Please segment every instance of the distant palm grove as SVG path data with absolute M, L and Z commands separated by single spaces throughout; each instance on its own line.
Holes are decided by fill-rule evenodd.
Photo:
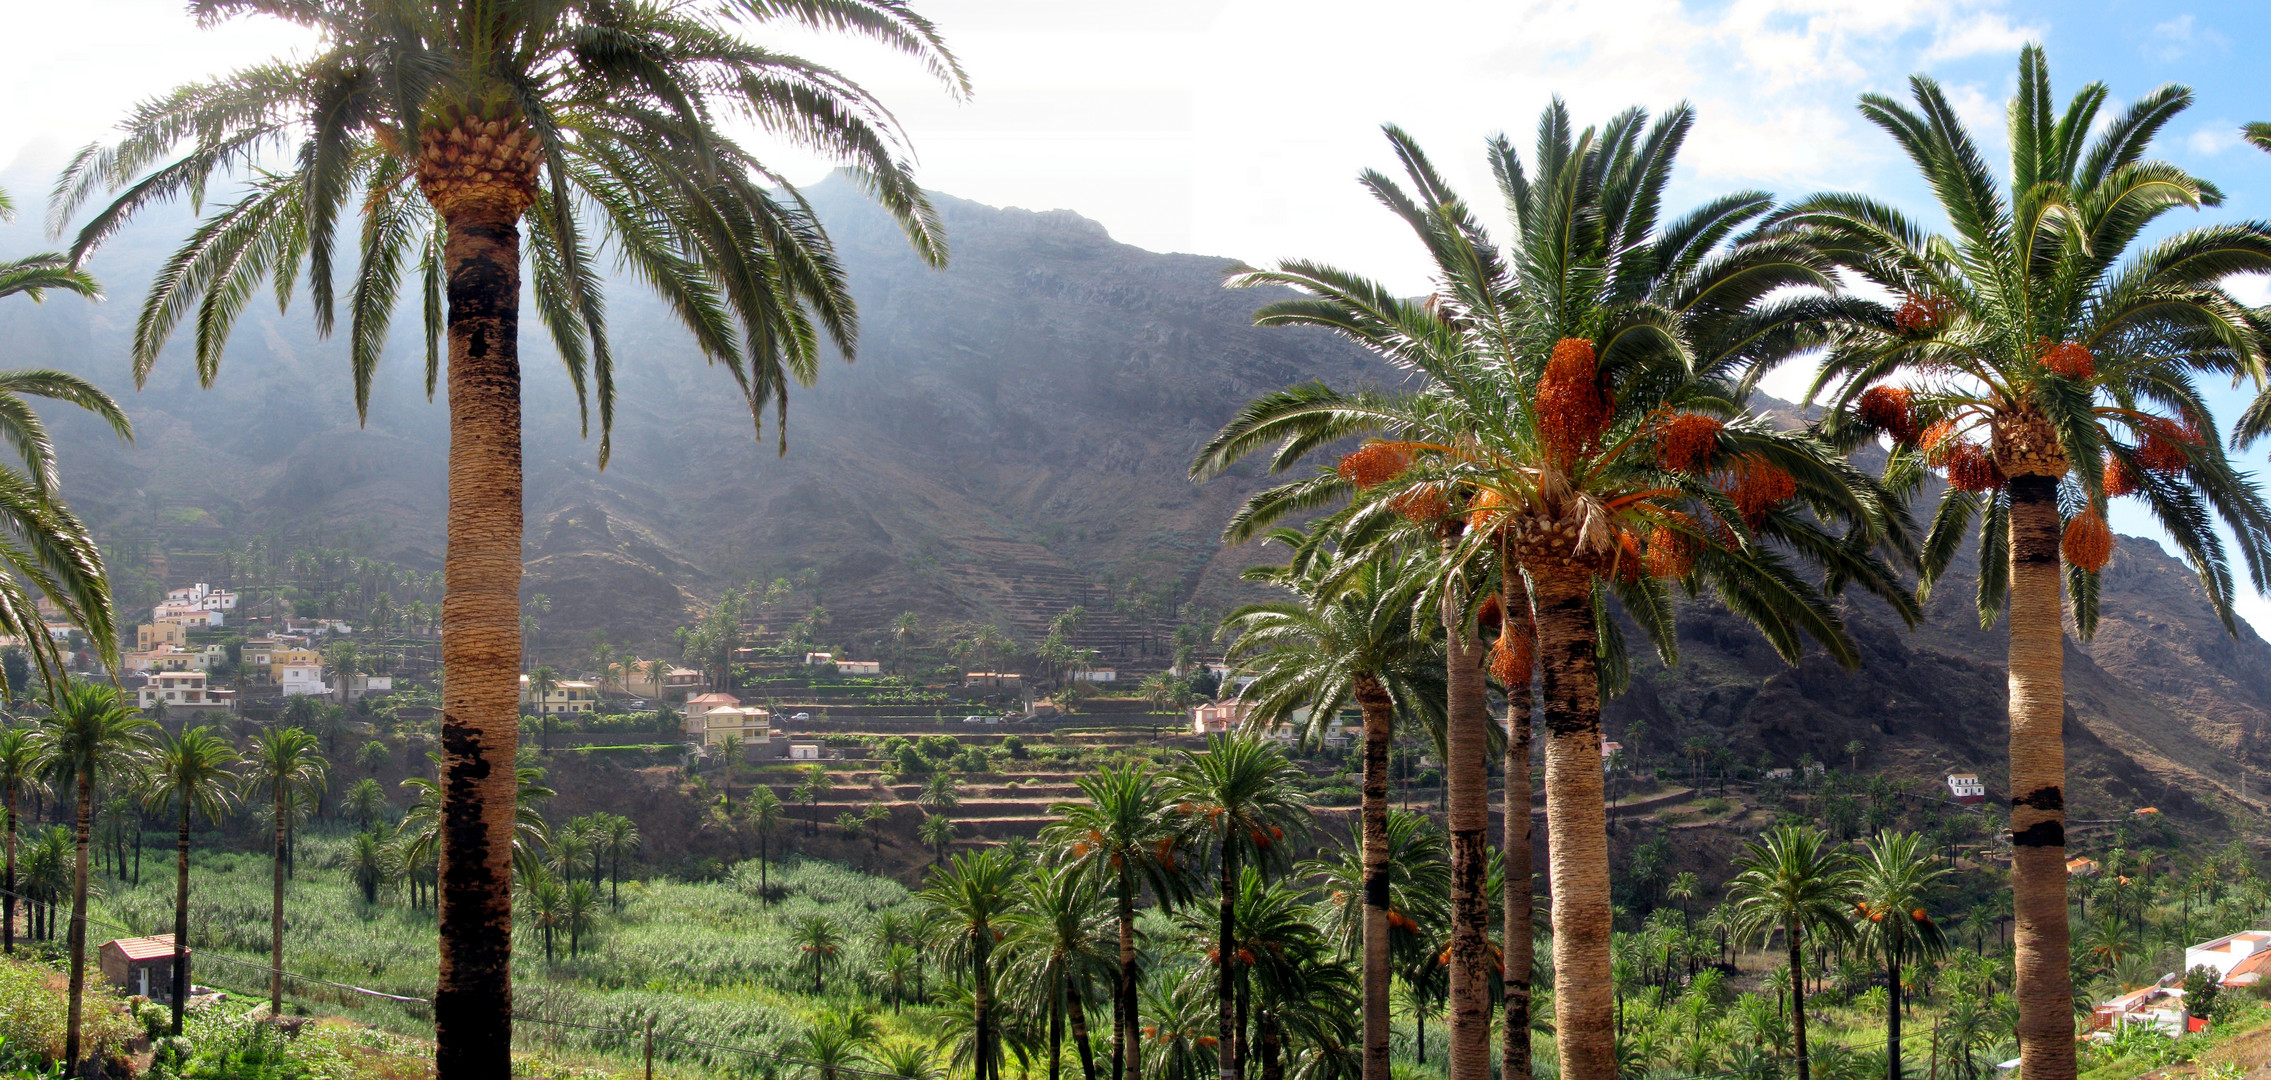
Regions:
M 742 139 L 752 133 L 830 158 L 891 216 L 920 261 L 944 266 L 950 245 L 886 104 L 843 74 L 762 43 L 781 29 L 858 37 L 908 57 L 958 101 L 972 83 L 936 26 L 901 0 L 214 2 L 200 17 L 266 16 L 316 31 L 314 50 L 152 98 L 58 178 L 49 221 L 69 249 L 0 264 L 0 295 L 99 294 L 86 262 L 145 212 L 184 199 L 196 218 L 138 308 L 131 365 L 141 381 L 179 330 L 207 386 L 248 303 L 304 299 L 321 333 L 343 328 L 359 411 L 404 304 L 450 414 L 448 544 L 438 573 L 269 538 L 233 541 L 213 564 L 252 618 L 306 633 L 301 658 L 199 623 L 171 654 L 133 635 L 170 587 L 72 515 L 35 397 L 83 409 L 129 440 L 126 412 L 94 384 L 50 370 L 0 371 L 0 634 L 7 634 L 0 1071 L 198 1077 L 800 1076 L 818 1080 L 1674 1080 L 1956 1080 L 2246 1076 L 2271 1028 L 2262 989 L 2186 959 L 2187 946 L 2271 920 L 2257 852 L 2146 808 L 2111 821 L 2068 821 L 2066 648 L 2096 633 L 2112 499 L 2131 499 L 2162 528 L 2228 630 L 2242 589 L 2271 592 L 2271 500 L 2228 456 L 2271 429 L 2271 315 L 2226 290 L 2233 275 L 2271 273 L 2271 223 L 2163 220 L 2222 202 L 2217 186 L 2153 155 L 2153 141 L 2192 101 L 2178 86 L 2117 106 L 2098 82 L 2058 101 L 2042 48 L 2021 51 L 1999 170 L 1931 78 L 1859 105 L 1932 193 L 1927 216 L 1864 193 L 1724 192 L 1675 210 L 1665 196 L 1697 117 L 1685 106 L 1584 121 L 1555 99 L 1524 145 L 1501 135 L 1476 147 L 1493 185 L 1470 200 L 1411 133 L 1384 128 L 1387 167 L 1357 179 L 1428 261 L 1422 294 L 1310 259 L 1232 269 L 1227 287 L 1266 290 L 1255 323 L 1334 333 L 1379 361 L 1366 386 L 1298 382 L 1246 402 L 1192 453 L 1191 480 L 1266 474 L 1222 533 L 1264 559 L 1140 687 L 1110 691 L 1070 609 L 1029 649 L 993 625 L 868 627 L 885 663 L 832 653 L 815 574 L 727 591 L 674 640 L 565 649 L 547 597 L 522 592 L 521 307 L 526 299 L 608 456 L 618 393 L 605 290 L 652 289 L 780 449 L 790 394 L 858 342 L 851 283 L 812 207 Z M 1965 551 L 1977 554 L 1977 619 L 2007 629 L 2009 784 L 1983 803 L 1862 771 L 1862 756 L 1756 768 L 1704 735 L 1662 761 L 1603 738 L 1603 705 L 1678 656 L 1683 624 L 1709 605 L 1758 634 L 1782 661 L 1864 662 L 1845 615 L 1869 603 L 1913 626 Z M 755 703 L 826 688 L 935 714 L 969 699 L 969 725 L 878 734 Z M 1150 731 L 982 726 L 1082 709 L 1114 694 Z M 1799 408 L 1769 408 L 1756 386 L 1791 364 L 1814 376 Z M 170 696 L 158 658 L 201 648 L 197 700 Z M 294 663 L 312 672 L 258 715 L 238 702 Z M 2253 406 L 2220 421 L 2201 388 L 2220 379 L 2253 391 Z M 2068 825 L 2101 829 L 2100 859 L 2069 859 Z M 965 669 L 1000 694 L 953 696 L 931 679 Z M 720 739 L 698 705 L 754 719 Z M 2180 1001 L 2169 1027 L 2124 1012 Z

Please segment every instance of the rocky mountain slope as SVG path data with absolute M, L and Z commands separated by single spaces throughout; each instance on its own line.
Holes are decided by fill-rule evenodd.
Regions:
M 1183 475 L 1196 446 L 1251 395 L 1308 378 L 1347 385 L 1388 375 L 1353 349 L 1322 335 L 1250 328 L 1258 295 L 1219 288 L 1226 259 L 1141 252 L 1072 213 L 996 209 L 941 197 L 955 258 L 943 272 L 919 265 L 889 223 L 843 184 L 814 189 L 851 273 L 863 320 L 857 363 L 827 365 L 818 386 L 792 397 L 785 457 L 752 424 L 727 374 L 705 367 L 652 300 L 626 285 L 609 298 L 622 386 L 613 464 L 600 473 L 564 379 L 540 342 L 527 344 L 528 589 L 554 598 L 548 627 L 635 642 L 664 637 L 730 584 L 816 570 L 839 639 L 910 610 L 934 619 L 994 622 L 1030 642 L 1048 618 L 1076 602 L 1090 606 L 1089 642 L 1123 654 L 1145 628 L 1109 607 L 1099 586 L 1139 580 L 1178 599 L 1222 602 L 1251 550 L 1223 551 L 1215 536 L 1231 507 L 1262 480 L 1253 470 L 1194 486 Z M 201 390 L 179 342 L 137 394 L 124 357 L 142 284 L 184 225 L 153 220 L 104 253 L 96 265 L 114 299 L 0 306 L 0 364 L 61 366 L 93 377 L 125 398 L 139 429 L 129 448 L 87 420 L 56 414 L 70 494 L 109 538 L 146 538 L 156 550 L 187 550 L 257 533 L 287 534 L 433 567 L 441 549 L 446 410 L 425 400 L 413 334 L 399 333 L 365 426 L 355 423 L 342 342 L 317 340 L 304 307 L 248 311 L 213 388 Z M 1962 573 L 1933 598 L 1928 624 L 1913 635 L 1870 601 L 1848 605 L 1868 663 L 1850 674 L 1817 657 L 1791 670 L 1731 617 L 1700 604 L 1685 624 L 1677 670 L 1641 660 L 1634 690 L 1611 707 L 1611 737 L 1644 720 L 1646 752 L 1670 758 L 1694 734 L 1727 742 L 1746 760 L 1844 759 L 1849 741 L 1865 744 L 1861 765 L 1921 777 L 1975 769 L 1998 790 L 2003 769 L 2001 629 L 1980 629 Z M 2100 634 L 2069 652 L 2071 770 L 2078 816 L 2109 816 L 2149 804 L 2206 824 L 2236 811 L 2240 772 L 2271 723 L 2271 647 L 2247 628 L 2227 636 L 2184 569 L 2148 541 L 2126 539 L 2108 576 Z M 22 226 L 0 232 L 0 250 L 33 251 L 39 240 Z

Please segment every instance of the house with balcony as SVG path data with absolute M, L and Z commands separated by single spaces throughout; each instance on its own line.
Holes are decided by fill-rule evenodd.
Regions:
M 576 680 L 560 680 L 538 700 L 532 695 L 529 677 L 524 673 L 519 680 L 520 692 L 519 701 L 522 707 L 540 715 L 563 715 L 593 712 L 598 699 L 598 690 L 592 683 Z
M 629 662 L 631 675 L 625 680 L 625 688 L 628 693 L 663 700 L 683 700 L 698 692 L 701 681 L 700 671 L 681 667 L 671 667 L 658 685 L 648 670 L 647 661 L 633 660 Z
M 1226 734 L 1235 730 L 1244 720 L 1250 706 L 1241 700 L 1233 698 L 1226 701 L 1202 704 L 1194 707 L 1192 711 L 1192 734 L 1200 736 Z
M 234 691 L 208 688 L 206 673 L 200 670 L 156 672 L 136 692 L 138 709 L 151 710 L 162 704 L 169 711 L 185 709 L 227 709 L 234 703 Z
M 702 746 L 713 750 L 724 744 L 727 739 L 738 739 L 743 756 L 751 758 L 766 758 L 772 756 L 770 715 L 767 709 L 754 706 L 727 705 L 710 709 L 698 720 L 688 720 L 690 741 L 698 737 Z M 691 726 L 697 724 L 701 725 L 698 734 Z

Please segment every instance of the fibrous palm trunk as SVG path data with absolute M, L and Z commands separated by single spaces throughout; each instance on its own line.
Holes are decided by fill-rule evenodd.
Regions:
M 2071 1080 L 2076 1074 L 2066 888 L 2063 789 L 2063 641 L 2060 524 L 2056 476 L 2028 475 L 2010 479 L 2009 614 L 2008 667 L 2014 911 L 2017 917 L 2015 979 L 2022 1080 Z
M 1808 1053 L 1804 1005 L 1805 988 L 1802 961 L 1801 927 L 1796 918 L 1791 917 L 1785 928 L 1788 953 L 1791 993 L 1791 1010 L 1798 1080 L 1810 1080 L 1810 1063 Z
M 1358 677 L 1353 690 L 1362 716 L 1363 750 L 1360 839 L 1364 889 L 1362 933 L 1363 1053 L 1362 1080 L 1390 1080 L 1390 1020 L 1389 914 L 1390 886 L 1386 826 L 1389 755 L 1393 732 L 1393 701 L 1377 678 Z
M 1140 1032 L 1137 1027 L 1138 1015 L 1134 904 L 1136 888 L 1133 872 L 1123 856 L 1117 877 L 1118 966 L 1114 1000 L 1114 1032 L 1112 1054 L 1112 1080 L 1123 1080 L 1140 1075 Z
M 1501 1080 L 1531 1080 L 1531 977 L 1534 966 L 1532 927 L 1533 884 L 1530 745 L 1532 702 L 1528 670 L 1520 672 L 1520 686 L 1508 686 L 1508 721 L 1504 761 L 1502 934 L 1502 993 L 1504 1005 Z M 1526 588 L 1511 565 L 1505 567 L 1501 604 L 1510 631 L 1519 614 L 1529 610 Z
M 1446 798 L 1451 847 L 1451 920 L 1449 950 L 1448 1080 L 1489 1080 L 1491 1012 L 1487 890 L 1488 841 L 1488 728 L 1490 724 L 1482 665 L 1484 650 L 1465 618 L 1463 598 L 1447 593 L 1441 614 L 1446 631 Z
M 77 812 L 75 826 L 75 858 L 72 905 L 67 944 L 70 959 L 68 1008 L 65 1059 L 69 1070 L 77 1071 L 80 1061 L 85 976 L 86 908 L 89 873 L 89 852 L 92 828 L 94 779 L 92 768 L 81 772 L 77 779 Z
M 1222 1080 L 1240 1080 L 1242 1069 L 1240 1038 L 1243 1020 L 1239 1013 L 1237 982 L 1235 922 L 1237 877 L 1235 835 L 1228 827 L 1223 831 L 1218 880 L 1217 996 L 1218 1016 L 1218 1073 Z
M 990 928 L 978 927 L 971 932 L 973 967 L 973 1032 L 976 1050 L 974 1072 L 976 1080 L 998 1080 L 999 1070 L 994 1051 L 995 1036 L 991 1013 L 992 983 L 989 965 L 992 934 Z
M 17 784 L 12 781 L 7 784 L 5 795 L 6 830 L 5 843 L 5 900 L 4 927 L 0 927 L 0 946 L 12 954 L 14 950 L 18 904 L 17 899 L 17 855 L 18 851 L 17 818 L 19 791 Z
M 1096 1070 L 1092 1043 L 1087 1021 L 1084 1000 L 1086 985 L 1084 980 L 1068 990 L 1067 1003 L 1070 1026 L 1082 1069 L 1083 1080 L 1096 1080 Z
M 1563 564 L 1529 567 L 1536 594 L 1534 617 L 1543 693 L 1549 872 L 1554 933 L 1555 1019 L 1561 1074 L 1564 1080 L 1615 1080 L 1609 880 L 1595 635 L 1589 568 Z
M 188 985 L 188 953 L 187 938 L 190 879 L 190 846 L 191 806 L 188 792 L 183 790 L 177 836 L 177 873 L 174 927 L 174 950 L 171 989 L 172 996 L 170 1034 L 181 1035 Z
M 284 899 L 288 857 L 288 811 L 284 781 L 280 778 L 273 781 L 275 785 L 273 804 L 274 822 L 272 884 L 272 958 L 270 974 L 271 1016 L 281 1016 L 281 995 L 283 960 Z
M 1901 1055 L 1901 1013 L 1902 991 L 1897 951 L 1888 947 L 1886 951 L 1886 971 L 1888 978 L 1887 1055 L 1887 1080 L 1902 1080 Z
M 435 999 L 437 1073 L 443 1080 L 507 1075 L 511 1067 L 511 848 L 515 815 L 522 508 L 520 368 L 517 359 L 521 216 L 533 202 L 540 145 L 518 116 L 492 120 L 469 114 L 452 126 L 434 125 L 421 135 L 419 175 L 422 190 L 444 222 L 450 435 L 442 654 L 446 671 L 442 740 L 442 810 L 438 901 L 440 957 Z

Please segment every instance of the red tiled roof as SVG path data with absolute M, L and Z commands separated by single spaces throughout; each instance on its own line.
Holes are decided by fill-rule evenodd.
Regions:
M 143 961 L 170 958 L 174 951 L 174 939 L 172 934 L 165 934 L 138 938 L 117 939 L 107 943 L 105 947 L 118 949 L 129 961 Z
M 738 705 L 740 700 L 732 695 L 719 692 L 713 692 L 695 696 L 688 699 L 687 704 L 705 704 L 724 703 L 730 705 Z
M 2225 976 L 2223 982 L 2227 985 L 2246 985 L 2259 981 L 2264 977 L 2271 974 L 2271 950 L 2257 952 L 2236 964 Z M 2244 975 L 2254 975 L 2258 978 L 2244 983 L 2234 982 Z

